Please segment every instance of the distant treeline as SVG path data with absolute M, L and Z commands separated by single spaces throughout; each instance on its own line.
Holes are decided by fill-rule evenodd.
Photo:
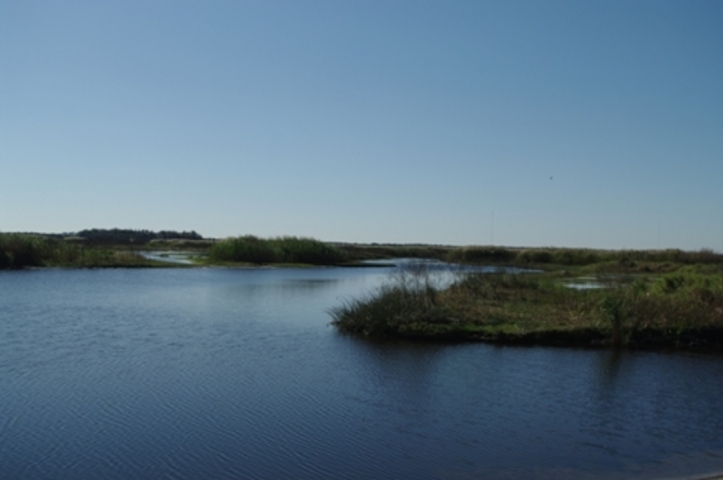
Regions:
M 156 232 L 148 230 L 120 229 L 115 228 L 113 229 L 85 229 L 72 236 L 77 238 L 81 238 L 89 242 L 97 244 L 110 244 L 133 245 L 145 244 L 153 240 L 169 240 L 173 239 L 196 240 L 201 240 L 204 238 L 195 231 L 185 231 L 181 232 L 173 231 L 162 231 Z

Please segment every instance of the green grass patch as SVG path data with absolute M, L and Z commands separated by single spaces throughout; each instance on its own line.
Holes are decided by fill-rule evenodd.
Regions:
M 348 260 L 348 256 L 342 249 L 315 239 L 286 236 L 268 239 L 264 239 L 249 235 L 244 236 L 226 239 L 213 244 L 209 250 L 209 261 L 213 263 L 243 263 L 260 265 L 267 264 L 338 265 Z

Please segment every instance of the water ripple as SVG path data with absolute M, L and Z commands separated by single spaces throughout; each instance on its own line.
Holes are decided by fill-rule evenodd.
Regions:
M 723 430 L 721 357 L 533 348 L 505 348 L 482 345 L 440 346 L 367 342 L 335 334 L 324 311 L 342 297 L 356 295 L 384 280 L 375 269 L 302 269 L 286 271 L 207 270 L 95 271 L 41 271 L 20 275 L 0 275 L 0 479 L 105 478 L 659 478 L 665 468 L 679 476 L 723 469 Z

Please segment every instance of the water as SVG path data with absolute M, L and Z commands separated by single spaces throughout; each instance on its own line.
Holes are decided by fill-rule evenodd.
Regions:
M 194 252 L 172 251 L 138 251 L 137 253 L 146 259 L 173 264 L 186 265 L 191 265 L 194 263 L 191 258 L 195 256 L 199 256 L 204 254 Z
M 592 478 L 675 478 L 723 470 L 723 358 L 716 356 L 564 349 L 496 347 L 482 344 L 430 345 L 375 343 L 341 335 L 329 326 L 326 310 L 381 283 L 389 269 L 275 269 L 59 270 L 0 272 L 0 479 L 309 478 Z

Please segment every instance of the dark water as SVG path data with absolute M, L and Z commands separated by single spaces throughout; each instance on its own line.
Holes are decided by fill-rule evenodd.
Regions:
M 171 478 L 670 478 L 723 470 L 723 358 L 714 356 L 529 348 L 508 348 L 483 345 L 435 346 L 376 344 L 339 335 L 328 324 L 327 309 L 380 283 L 384 269 L 314 269 L 280 270 L 169 269 L 165 270 L 56 270 L 0 273 L 0 479 Z

